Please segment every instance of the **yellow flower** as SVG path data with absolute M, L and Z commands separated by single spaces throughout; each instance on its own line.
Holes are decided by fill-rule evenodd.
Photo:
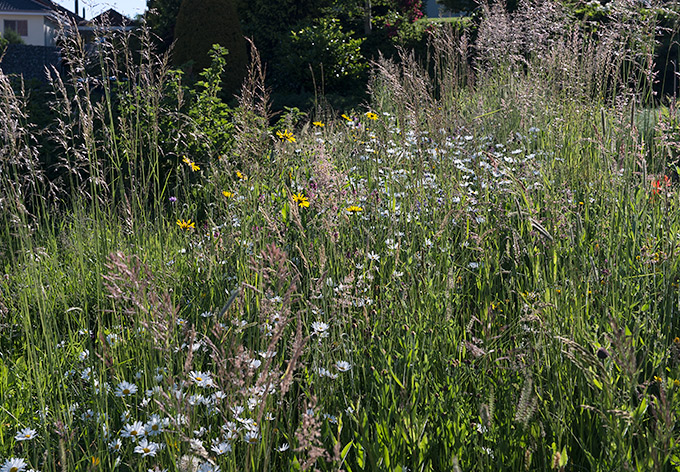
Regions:
M 243 174 L 239 171 L 236 171 L 236 173 L 237 177 L 241 180 L 247 180 L 248 178 L 247 176 Z
M 351 214 L 353 213 L 357 213 L 363 211 L 363 208 L 355 205 L 352 205 L 348 207 L 347 206 L 346 211 Z
M 654 380 L 657 382 L 661 383 L 664 380 L 660 377 L 656 376 L 654 376 Z
M 343 113 L 341 116 L 341 117 L 350 122 L 354 121 L 350 117 Z
M 184 162 L 191 167 L 192 171 L 197 171 L 201 168 L 192 161 L 186 157 L 184 157 L 183 159 L 183 163 Z
M 368 119 L 372 120 L 376 120 L 378 119 L 378 115 L 372 112 L 367 112 L 365 115 Z
M 230 198 L 233 197 L 234 194 L 231 192 L 224 190 L 226 191 L 222 191 L 222 193 L 226 198 Z
M 312 123 L 314 126 L 319 127 L 324 127 L 325 125 L 324 123 L 319 121 L 316 121 Z
M 300 193 L 292 195 L 293 200 L 297 203 L 299 207 L 309 207 L 310 205 L 308 198 L 302 193 L 300 191 Z
M 293 142 L 297 141 L 296 140 L 292 133 L 287 130 L 282 131 L 284 132 L 278 131 L 276 133 L 277 137 L 283 141 Z
M 676 379 L 673 382 L 673 386 L 676 388 L 680 387 L 680 380 Z
M 191 229 L 195 229 L 195 222 L 193 222 L 189 219 L 190 220 L 182 220 L 178 219 L 176 223 L 182 229 L 188 230 Z

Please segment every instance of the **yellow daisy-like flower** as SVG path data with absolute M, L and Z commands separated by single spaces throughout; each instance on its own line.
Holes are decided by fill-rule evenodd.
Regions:
M 350 117 L 343 113 L 341 116 L 341 117 L 350 122 L 354 121 Z
M 367 112 L 365 115 L 368 119 L 372 120 L 376 120 L 378 119 L 378 115 L 375 113 L 371 112 Z
M 304 194 L 300 192 L 300 193 L 292 195 L 293 200 L 297 203 L 299 207 L 309 207 L 310 205 L 308 198 Z
M 222 191 L 222 193 L 226 198 L 230 198 L 233 197 L 234 194 L 231 192 L 224 190 L 226 191 Z
M 283 132 L 279 131 L 276 132 L 277 137 L 283 141 L 293 142 L 297 141 L 296 140 L 292 133 L 286 129 Z
M 363 211 L 363 208 L 355 205 L 352 205 L 348 207 L 347 206 L 346 211 L 351 214 L 356 213 Z
M 241 180 L 248 180 L 248 177 L 240 172 L 241 171 L 236 171 L 236 173 L 237 177 Z
M 319 127 L 324 127 L 325 125 L 324 123 L 319 121 L 316 121 L 312 123 L 314 126 Z
M 182 161 L 191 167 L 192 171 L 197 171 L 201 168 L 192 161 L 186 157 L 184 157 Z
M 176 223 L 181 229 L 189 230 L 190 229 L 195 229 L 195 222 L 192 222 L 190 219 L 186 221 L 182 219 L 183 220 L 178 219 Z

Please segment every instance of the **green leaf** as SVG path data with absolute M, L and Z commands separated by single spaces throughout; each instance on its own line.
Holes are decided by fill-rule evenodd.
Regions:
M 396 376 L 392 370 L 390 369 L 389 371 L 392 377 L 395 381 L 400 387 L 402 389 L 404 389 L 405 388 L 403 384 L 401 382 Z
M 350 441 L 342 450 L 340 454 L 341 460 L 344 462 L 345 459 L 350 450 L 353 445 L 353 441 Z
M 281 211 L 282 218 L 285 224 L 286 223 L 288 222 L 289 206 L 288 202 L 285 202 L 283 207 Z
M 600 390 L 604 389 L 603 388 L 603 384 L 595 377 L 593 377 L 592 380 L 593 385 L 594 385 Z
M 365 466 L 364 455 L 364 450 L 361 444 L 357 444 L 356 447 L 357 452 L 356 454 L 356 458 L 357 464 L 363 471 Z
M 568 457 L 567 453 L 566 444 L 562 449 L 559 461 L 559 467 L 562 468 L 566 466 L 568 462 Z

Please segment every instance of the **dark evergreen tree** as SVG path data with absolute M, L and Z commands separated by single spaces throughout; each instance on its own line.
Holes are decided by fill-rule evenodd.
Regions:
M 228 94 L 237 92 L 245 75 L 248 59 L 246 44 L 242 31 L 236 6 L 233 0 L 183 0 L 177 18 L 175 29 L 175 44 L 173 52 L 173 62 L 176 66 L 189 65 L 188 72 L 195 77 L 212 63 L 209 54 L 213 44 L 218 44 L 228 50 L 227 63 L 224 80 L 224 91 Z

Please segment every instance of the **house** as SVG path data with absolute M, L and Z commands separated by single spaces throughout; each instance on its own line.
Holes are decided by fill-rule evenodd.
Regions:
M 60 21 L 67 20 L 71 25 L 75 26 L 86 43 L 91 43 L 96 40 L 95 36 L 120 31 L 128 31 L 136 27 L 130 19 L 113 10 L 109 10 L 88 21 L 50 0 L 0 0 L 0 32 L 4 35 L 6 31 L 11 29 L 20 35 L 24 44 L 9 44 L 4 52 L 0 51 L 0 74 L 21 76 L 25 79 L 46 80 L 46 70 L 64 71 L 60 48 L 56 45 Z M 91 52 L 97 49 L 93 44 L 88 44 L 85 51 Z M 78 9 L 78 0 L 74 3 Z
M 136 27 L 132 20 L 113 9 L 109 9 L 90 20 L 79 22 L 79 31 L 88 31 L 91 29 L 100 25 L 104 25 L 106 30 L 111 31 L 126 31 L 135 29 Z
M 58 27 L 58 15 L 64 16 L 78 23 L 85 20 L 82 18 L 50 0 L 0 0 L 0 32 L 4 35 L 7 30 L 11 29 L 18 33 L 26 45 L 49 47 L 55 46 Z
M 78 30 L 87 43 L 93 40 L 95 31 L 104 32 L 111 32 L 130 31 L 139 27 L 132 20 L 113 9 L 110 9 L 87 21 L 84 20 L 78 23 Z

